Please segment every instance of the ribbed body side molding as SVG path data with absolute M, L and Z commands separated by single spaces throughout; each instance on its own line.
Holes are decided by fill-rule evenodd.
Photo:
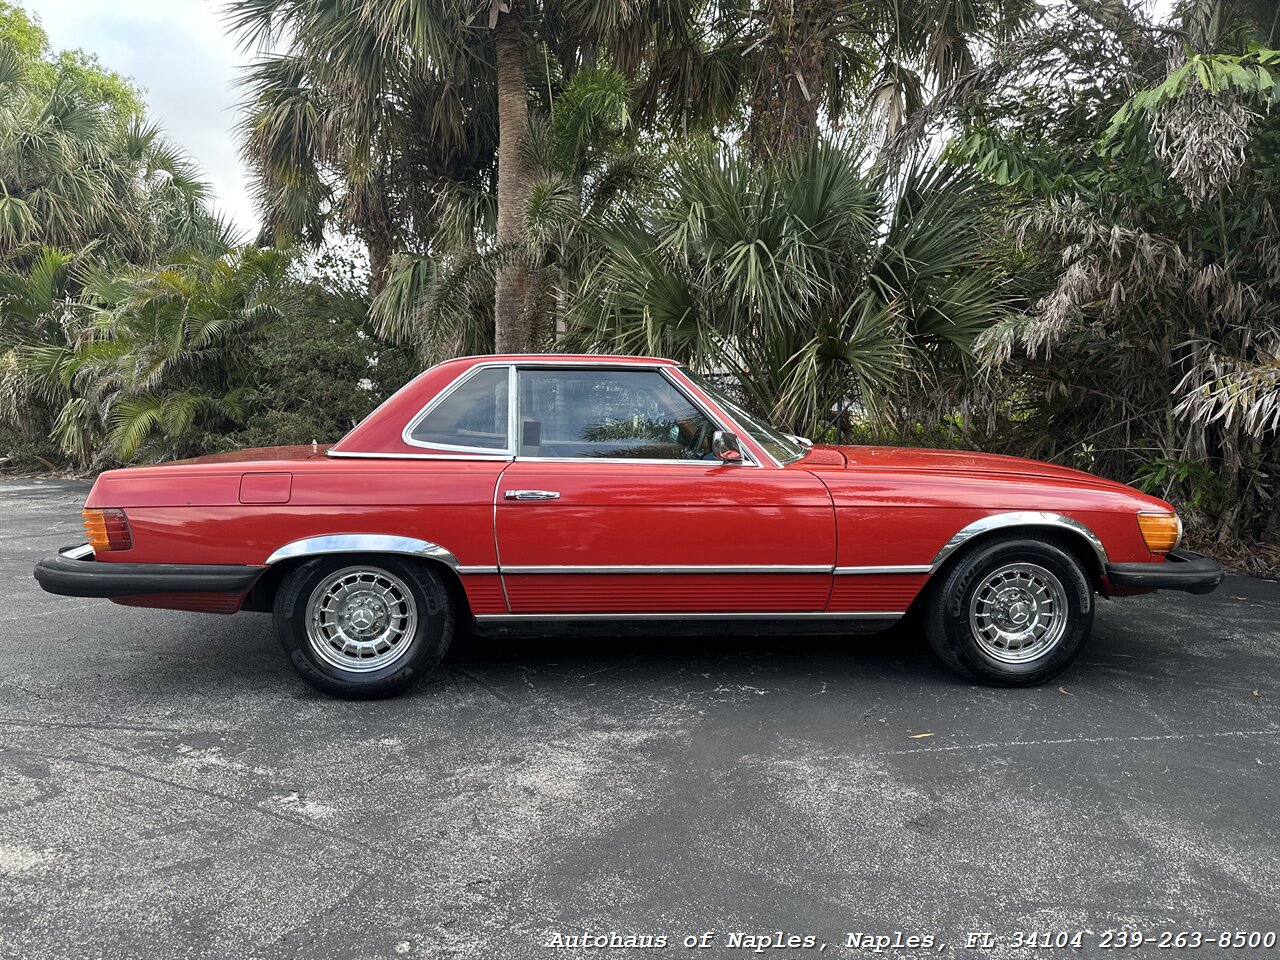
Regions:
M 833 568 L 828 565 L 781 565 L 759 564 L 723 565 L 615 565 L 599 564 L 595 565 L 548 565 L 528 566 L 502 565 L 502 573 L 512 575 L 520 574 L 531 575 L 562 574 L 569 575 L 617 575 L 640 574 L 666 575 L 679 574 L 830 574 Z
M 559 621 L 670 620 L 676 621 L 689 620 L 894 620 L 902 618 L 905 610 L 832 612 L 824 611 L 802 612 L 772 611 L 765 610 L 752 612 L 621 612 L 546 614 L 538 613 L 486 615 L 477 615 L 476 620 L 485 622 Z
M 1017 527 L 1048 527 L 1068 530 L 1084 539 L 1089 544 L 1103 569 L 1109 561 L 1107 553 L 1099 537 L 1083 523 L 1057 513 L 1034 511 L 1016 511 L 994 514 L 972 522 L 959 531 L 946 543 L 933 560 L 932 569 L 936 569 L 952 554 L 975 536 L 1004 528 Z

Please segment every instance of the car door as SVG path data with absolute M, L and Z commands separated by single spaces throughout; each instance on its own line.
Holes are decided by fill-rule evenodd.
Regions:
M 517 373 L 518 447 L 516 460 L 501 474 L 495 493 L 495 525 L 500 567 L 511 613 L 530 616 L 668 616 L 786 614 L 822 611 L 830 592 L 835 552 L 835 523 L 831 499 L 822 482 L 809 473 L 750 462 L 726 465 L 712 455 L 711 440 L 718 426 L 688 388 L 660 366 L 524 366 Z

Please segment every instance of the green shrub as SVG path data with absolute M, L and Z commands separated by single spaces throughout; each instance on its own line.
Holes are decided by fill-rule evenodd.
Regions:
M 375 335 L 368 321 L 368 298 L 357 272 L 347 263 L 328 256 L 318 264 L 318 278 L 300 282 L 289 298 L 292 309 L 250 348 L 250 361 L 253 371 L 252 393 L 246 406 L 253 411 L 243 427 L 226 434 L 206 436 L 203 446 L 210 451 L 251 447 L 334 442 L 419 371 L 412 349 L 389 344 Z

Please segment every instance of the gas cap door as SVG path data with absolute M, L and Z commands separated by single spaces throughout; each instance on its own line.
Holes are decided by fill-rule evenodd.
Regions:
M 291 495 L 292 474 L 288 472 L 252 472 L 242 475 L 239 491 L 239 501 L 244 504 L 280 504 L 289 502 Z

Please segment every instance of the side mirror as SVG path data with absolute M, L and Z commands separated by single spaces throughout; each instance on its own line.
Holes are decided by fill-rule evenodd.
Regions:
M 713 434 L 712 445 L 713 455 L 723 463 L 742 463 L 744 458 L 740 450 L 736 435 L 726 431 L 718 430 Z

